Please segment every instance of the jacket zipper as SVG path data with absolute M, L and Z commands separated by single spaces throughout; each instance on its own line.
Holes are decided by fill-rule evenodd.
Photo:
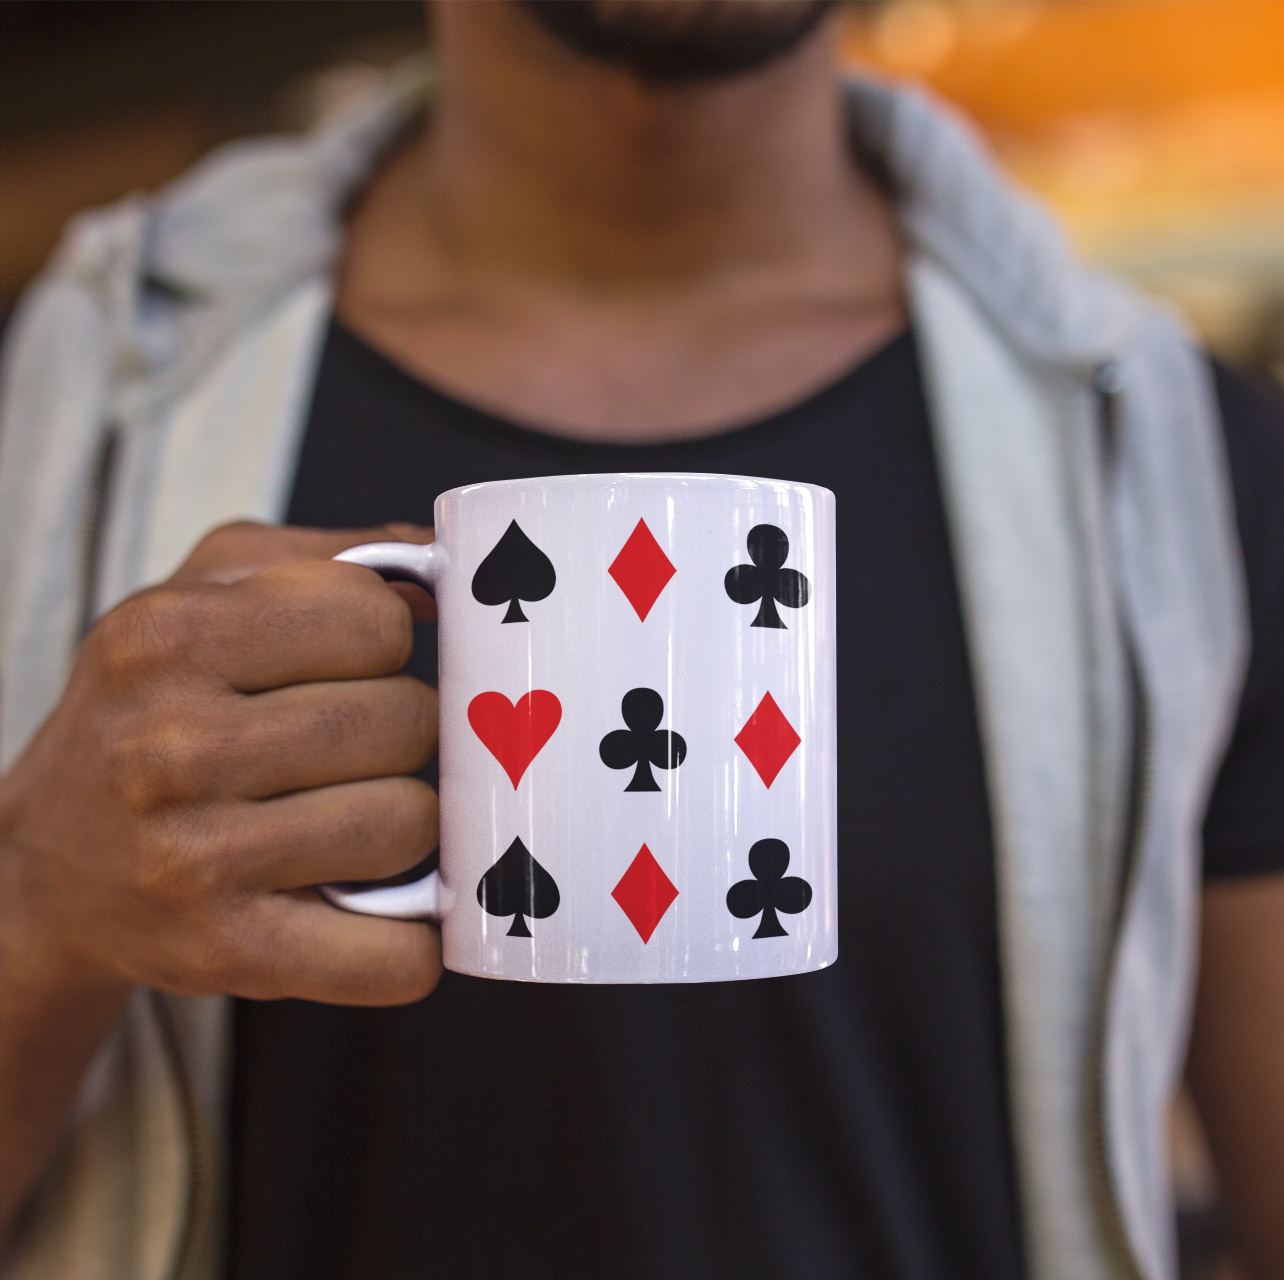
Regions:
M 188 1155 L 186 1203 L 171 1264 L 165 1273 L 170 1280 L 179 1280 L 188 1267 L 196 1244 L 206 1192 L 205 1172 L 208 1146 L 194 1091 L 171 1012 L 162 993 L 152 990 L 147 994 L 159 1029 L 163 1050 L 169 1062 L 179 1097 Z M 82 548 L 84 568 L 80 604 L 79 634 L 82 638 L 95 621 L 101 550 L 120 446 L 120 428 L 110 423 L 104 432 L 92 472 L 90 508 L 85 525 Z
M 109 493 L 115 474 L 119 449 L 120 431 L 115 425 L 108 425 L 101 440 L 92 468 L 90 506 L 85 523 L 82 541 L 82 562 L 84 567 L 82 575 L 77 638 L 82 639 L 95 621 L 96 601 L 99 579 L 99 563 L 107 516 Z
M 1110 1227 L 1122 1249 L 1130 1274 L 1138 1280 L 1145 1278 L 1135 1256 L 1115 1191 L 1107 1153 L 1106 1079 L 1106 1049 L 1110 994 L 1128 905 L 1135 881 L 1154 771 L 1154 747 L 1152 718 L 1136 638 L 1120 585 L 1116 581 L 1115 592 L 1131 710 L 1130 764 L 1117 903 L 1111 930 L 1111 941 L 1102 977 L 1093 1038 L 1092 1145 L 1097 1162 L 1100 1191 Z M 1110 362 L 1096 369 L 1092 383 L 1097 398 L 1107 499 L 1116 481 L 1119 424 L 1116 400 L 1121 389 L 1118 367 Z

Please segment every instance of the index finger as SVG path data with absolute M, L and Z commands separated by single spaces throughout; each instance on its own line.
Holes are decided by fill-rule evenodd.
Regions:
M 300 561 L 330 559 L 345 550 L 366 542 L 393 540 L 420 543 L 433 541 L 433 531 L 429 528 L 403 523 L 392 523 L 372 528 L 337 530 L 287 525 L 275 525 L 245 520 L 229 523 L 212 530 L 200 541 L 169 581 L 176 584 L 201 583 L 232 584 L 263 570 Z
M 395 674 L 407 664 L 413 644 L 413 618 L 407 602 L 367 568 L 335 561 L 304 561 L 262 571 L 226 588 L 226 606 L 213 624 L 212 664 L 218 675 L 237 691 L 249 693 L 309 682 L 371 678 Z

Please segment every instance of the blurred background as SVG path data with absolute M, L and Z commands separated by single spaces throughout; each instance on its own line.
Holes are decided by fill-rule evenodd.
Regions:
M 976 119 L 1011 170 L 1061 211 L 1083 253 L 1178 301 L 1216 351 L 1284 377 L 1284 0 L 890 0 L 846 8 L 844 52 L 851 65 L 926 81 Z M 72 211 L 156 186 L 226 137 L 298 125 L 356 90 L 374 69 L 424 45 L 424 6 L 416 0 L 0 0 L 0 307 L 12 300 L 47 255 Z
M 1215 351 L 1284 380 L 1284 0 L 889 0 L 845 9 L 844 57 L 853 68 L 926 81 L 975 119 L 1009 169 L 1059 210 L 1083 254 L 1176 301 Z M 358 92 L 380 68 L 424 46 L 425 21 L 422 0 L 0 0 L 0 314 L 39 268 L 73 211 L 163 183 L 223 139 L 299 126 Z M 1184 1102 L 1174 1113 L 1174 1174 L 1182 1206 L 1183 1280 L 1230 1280 L 1213 1181 L 1193 1116 Z

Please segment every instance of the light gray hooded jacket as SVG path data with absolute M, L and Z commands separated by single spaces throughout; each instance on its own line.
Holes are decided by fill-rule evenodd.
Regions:
M 1168 315 L 1073 261 L 1054 226 L 1000 178 L 962 124 L 915 91 L 860 82 L 845 87 L 854 143 L 890 173 L 909 253 L 907 281 L 921 345 L 974 672 L 995 828 L 1002 973 L 1014 1136 L 1028 1260 L 1035 1280 L 1175 1275 L 1164 1116 L 1185 1047 L 1194 963 L 1201 815 L 1233 719 L 1247 647 L 1246 610 L 1226 464 L 1206 363 Z M 81 218 L 13 321 L 0 386 L 0 758 L 9 764 L 58 698 L 85 623 L 133 589 L 166 576 L 207 529 L 229 518 L 282 518 L 328 308 L 345 201 L 424 99 L 425 77 L 406 73 L 309 137 L 248 142 L 225 149 L 165 192 Z M 138 992 L 87 1079 L 61 1155 L 35 1200 L 6 1276 L 30 1280 L 210 1280 L 217 1275 L 228 1002 Z

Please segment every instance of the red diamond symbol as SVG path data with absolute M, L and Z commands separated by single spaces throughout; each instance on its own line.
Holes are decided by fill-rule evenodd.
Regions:
M 764 696 L 744 726 L 734 739 L 769 789 L 781 769 L 800 744 L 801 739 L 768 691 Z
M 676 570 L 654 537 L 643 519 L 640 519 L 608 570 L 635 610 L 640 620 L 644 620 L 660 594 Z
M 656 926 L 679 893 L 644 843 L 611 894 L 635 928 L 644 943 L 648 942 Z

